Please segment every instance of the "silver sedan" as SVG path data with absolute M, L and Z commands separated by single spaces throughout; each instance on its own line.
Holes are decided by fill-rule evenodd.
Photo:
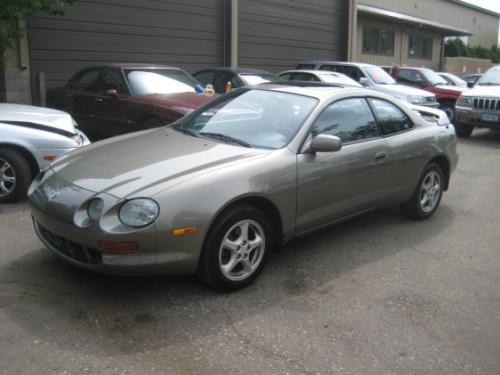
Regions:
M 36 233 L 47 247 L 69 263 L 93 271 L 120 274 L 168 273 L 195 274 L 214 287 L 225 290 L 234 290 L 252 283 L 262 270 L 269 252 L 296 237 L 380 207 L 400 205 L 405 214 L 416 219 L 426 219 L 436 211 L 457 162 L 455 132 L 442 112 L 425 109 L 425 114 L 390 96 L 362 88 L 317 87 L 305 83 L 300 85 L 274 84 L 236 90 L 220 97 L 167 127 L 128 135 L 96 143 L 59 159 L 32 183 L 29 194 Z
M 33 106 L 2 103 L 0 107 L 0 202 L 12 202 L 24 196 L 33 178 L 52 161 L 62 155 L 90 143 L 87 137 L 76 128 L 76 123 L 68 113 L 56 110 Z

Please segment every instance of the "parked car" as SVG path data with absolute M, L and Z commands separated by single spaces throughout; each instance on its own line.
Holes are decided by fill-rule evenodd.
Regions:
M 480 128 L 500 129 L 500 65 L 496 65 L 479 78 L 473 88 L 463 93 L 457 101 L 456 110 L 456 119 L 455 123 L 457 135 L 461 137 L 469 137 L 475 127 Z
M 289 70 L 278 74 L 279 78 L 285 81 L 293 81 L 316 82 L 321 82 L 337 84 L 348 86 L 357 87 L 362 87 L 362 85 L 352 79 L 344 74 L 336 72 L 329 71 L 309 70 Z
M 47 93 L 47 103 L 49 107 L 60 109 L 68 112 L 76 119 L 80 126 L 88 135 L 103 138 L 159 126 L 173 122 L 203 104 L 211 100 L 213 96 L 197 93 L 204 91 L 197 81 L 186 72 L 178 68 L 161 65 L 129 64 L 108 64 L 106 65 L 89 67 L 78 72 L 71 78 L 63 88 L 50 89 Z
M 471 74 L 467 75 L 463 75 L 462 79 L 467 82 L 467 86 L 470 88 L 472 88 L 477 81 L 483 74 Z
M 231 85 L 231 89 L 235 89 L 241 87 L 260 84 L 280 80 L 275 74 L 262 70 L 243 68 L 213 68 L 211 69 L 205 69 L 193 73 L 193 77 L 197 79 L 204 87 L 210 84 L 213 86 L 215 93 L 220 94 L 226 93 L 227 89 L 227 84 L 229 81 Z
M 450 73 L 444 72 L 438 72 L 438 75 L 446 81 L 448 85 L 453 86 L 464 87 L 464 88 L 468 87 L 468 85 L 466 81 L 455 75 Z
M 435 96 L 429 92 L 414 88 L 410 89 L 406 86 L 397 84 L 395 80 L 378 66 L 362 63 L 339 62 L 331 61 L 305 61 L 297 64 L 297 69 L 311 69 L 325 71 L 331 71 L 343 73 L 364 86 L 376 91 L 382 92 L 413 104 L 434 107 L 438 107 Z
M 464 91 L 468 88 L 455 86 L 448 86 L 446 81 L 431 69 L 415 67 L 400 67 L 394 66 L 390 71 L 393 78 L 399 83 L 413 87 L 417 87 L 435 94 L 441 110 L 445 111 L 450 119 L 450 121 L 453 121 L 456 101 L 463 91 Z
M 198 275 L 210 285 L 225 290 L 239 289 L 254 281 L 262 269 L 271 249 L 291 239 L 322 227 L 383 206 L 401 205 L 405 214 L 417 219 L 429 218 L 435 212 L 457 162 L 455 132 L 449 121 L 427 121 L 406 103 L 387 95 L 362 88 L 315 87 L 313 82 L 293 86 L 267 84 L 252 88 L 242 88 L 221 96 L 166 128 L 148 130 L 97 143 L 58 160 L 32 184 L 29 194 L 36 233 L 47 247 L 69 263 L 92 271 L 127 274 L 167 272 Z
M 1 103 L 0 108 L 0 203 L 13 202 L 25 196 L 32 179 L 52 161 L 62 155 L 86 145 L 89 141 L 85 134 L 78 130 L 76 123 L 69 114 L 64 112 L 45 108 L 23 105 Z

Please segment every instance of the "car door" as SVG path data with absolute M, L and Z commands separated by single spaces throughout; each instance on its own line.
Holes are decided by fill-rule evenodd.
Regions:
M 137 130 L 136 125 L 133 119 L 138 117 L 134 115 L 135 104 L 130 101 L 130 93 L 120 69 L 114 68 L 104 68 L 101 73 L 101 90 L 95 98 L 93 114 L 95 123 L 94 132 L 101 137 L 106 137 L 113 136 Z M 110 90 L 115 90 L 117 95 L 110 95 Z
M 91 68 L 83 71 L 70 83 L 64 94 L 68 104 L 68 111 L 75 119 L 83 131 L 87 133 L 91 133 L 96 129 L 96 124 L 94 119 L 95 99 L 101 90 L 100 80 L 101 68 Z
M 340 137 L 343 143 L 341 150 L 334 152 L 298 153 L 297 158 L 298 173 L 297 216 L 296 228 L 298 232 L 303 232 L 348 216 L 382 205 L 387 199 L 387 188 L 390 183 L 391 171 L 388 162 L 392 156 L 387 143 L 381 136 L 373 113 L 365 97 L 354 97 L 340 100 L 330 104 L 317 118 L 311 129 L 309 137 L 311 139 L 319 134 L 330 134 Z
M 404 111 L 394 104 L 386 100 L 377 98 L 371 98 L 369 100 L 375 114 L 382 135 L 391 149 L 392 158 L 388 161 L 393 172 L 388 190 L 390 197 L 394 202 L 399 203 L 409 197 L 415 188 L 419 177 L 426 162 L 426 153 L 422 152 L 431 141 L 422 134 L 417 134 L 417 130 L 414 123 Z

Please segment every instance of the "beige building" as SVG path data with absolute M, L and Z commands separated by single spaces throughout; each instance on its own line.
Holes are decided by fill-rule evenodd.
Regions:
M 423 66 L 439 70 L 443 60 L 443 45 L 445 37 L 456 36 L 462 37 L 471 46 L 480 46 L 488 48 L 497 44 L 498 36 L 499 19 L 500 15 L 458 0 L 412 0 L 408 1 L 394 0 L 352 0 L 351 12 L 350 59 L 380 65 L 404 65 Z

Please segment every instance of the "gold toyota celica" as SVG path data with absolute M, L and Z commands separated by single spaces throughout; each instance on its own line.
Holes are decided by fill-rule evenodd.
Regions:
M 457 162 L 455 133 L 445 114 L 439 110 L 413 107 L 392 97 L 363 88 L 334 87 L 310 83 L 279 83 L 239 89 L 216 99 L 169 126 L 113 138 L 90 145 L 57 160 L 36 178 L 29 191 L 35 230 L 42 242 L 51 250 L 69 263 L 93 271 L 117 274 L 149 274 L 153 273 L 196 274 L 212 286 L 225 290 L 234 290 L 252 283 L 263 268 L 269 252 L 297 236 L 383 206 L 400 205 L 403 212 L 413 218 L 426 219 L 437 209 Z

